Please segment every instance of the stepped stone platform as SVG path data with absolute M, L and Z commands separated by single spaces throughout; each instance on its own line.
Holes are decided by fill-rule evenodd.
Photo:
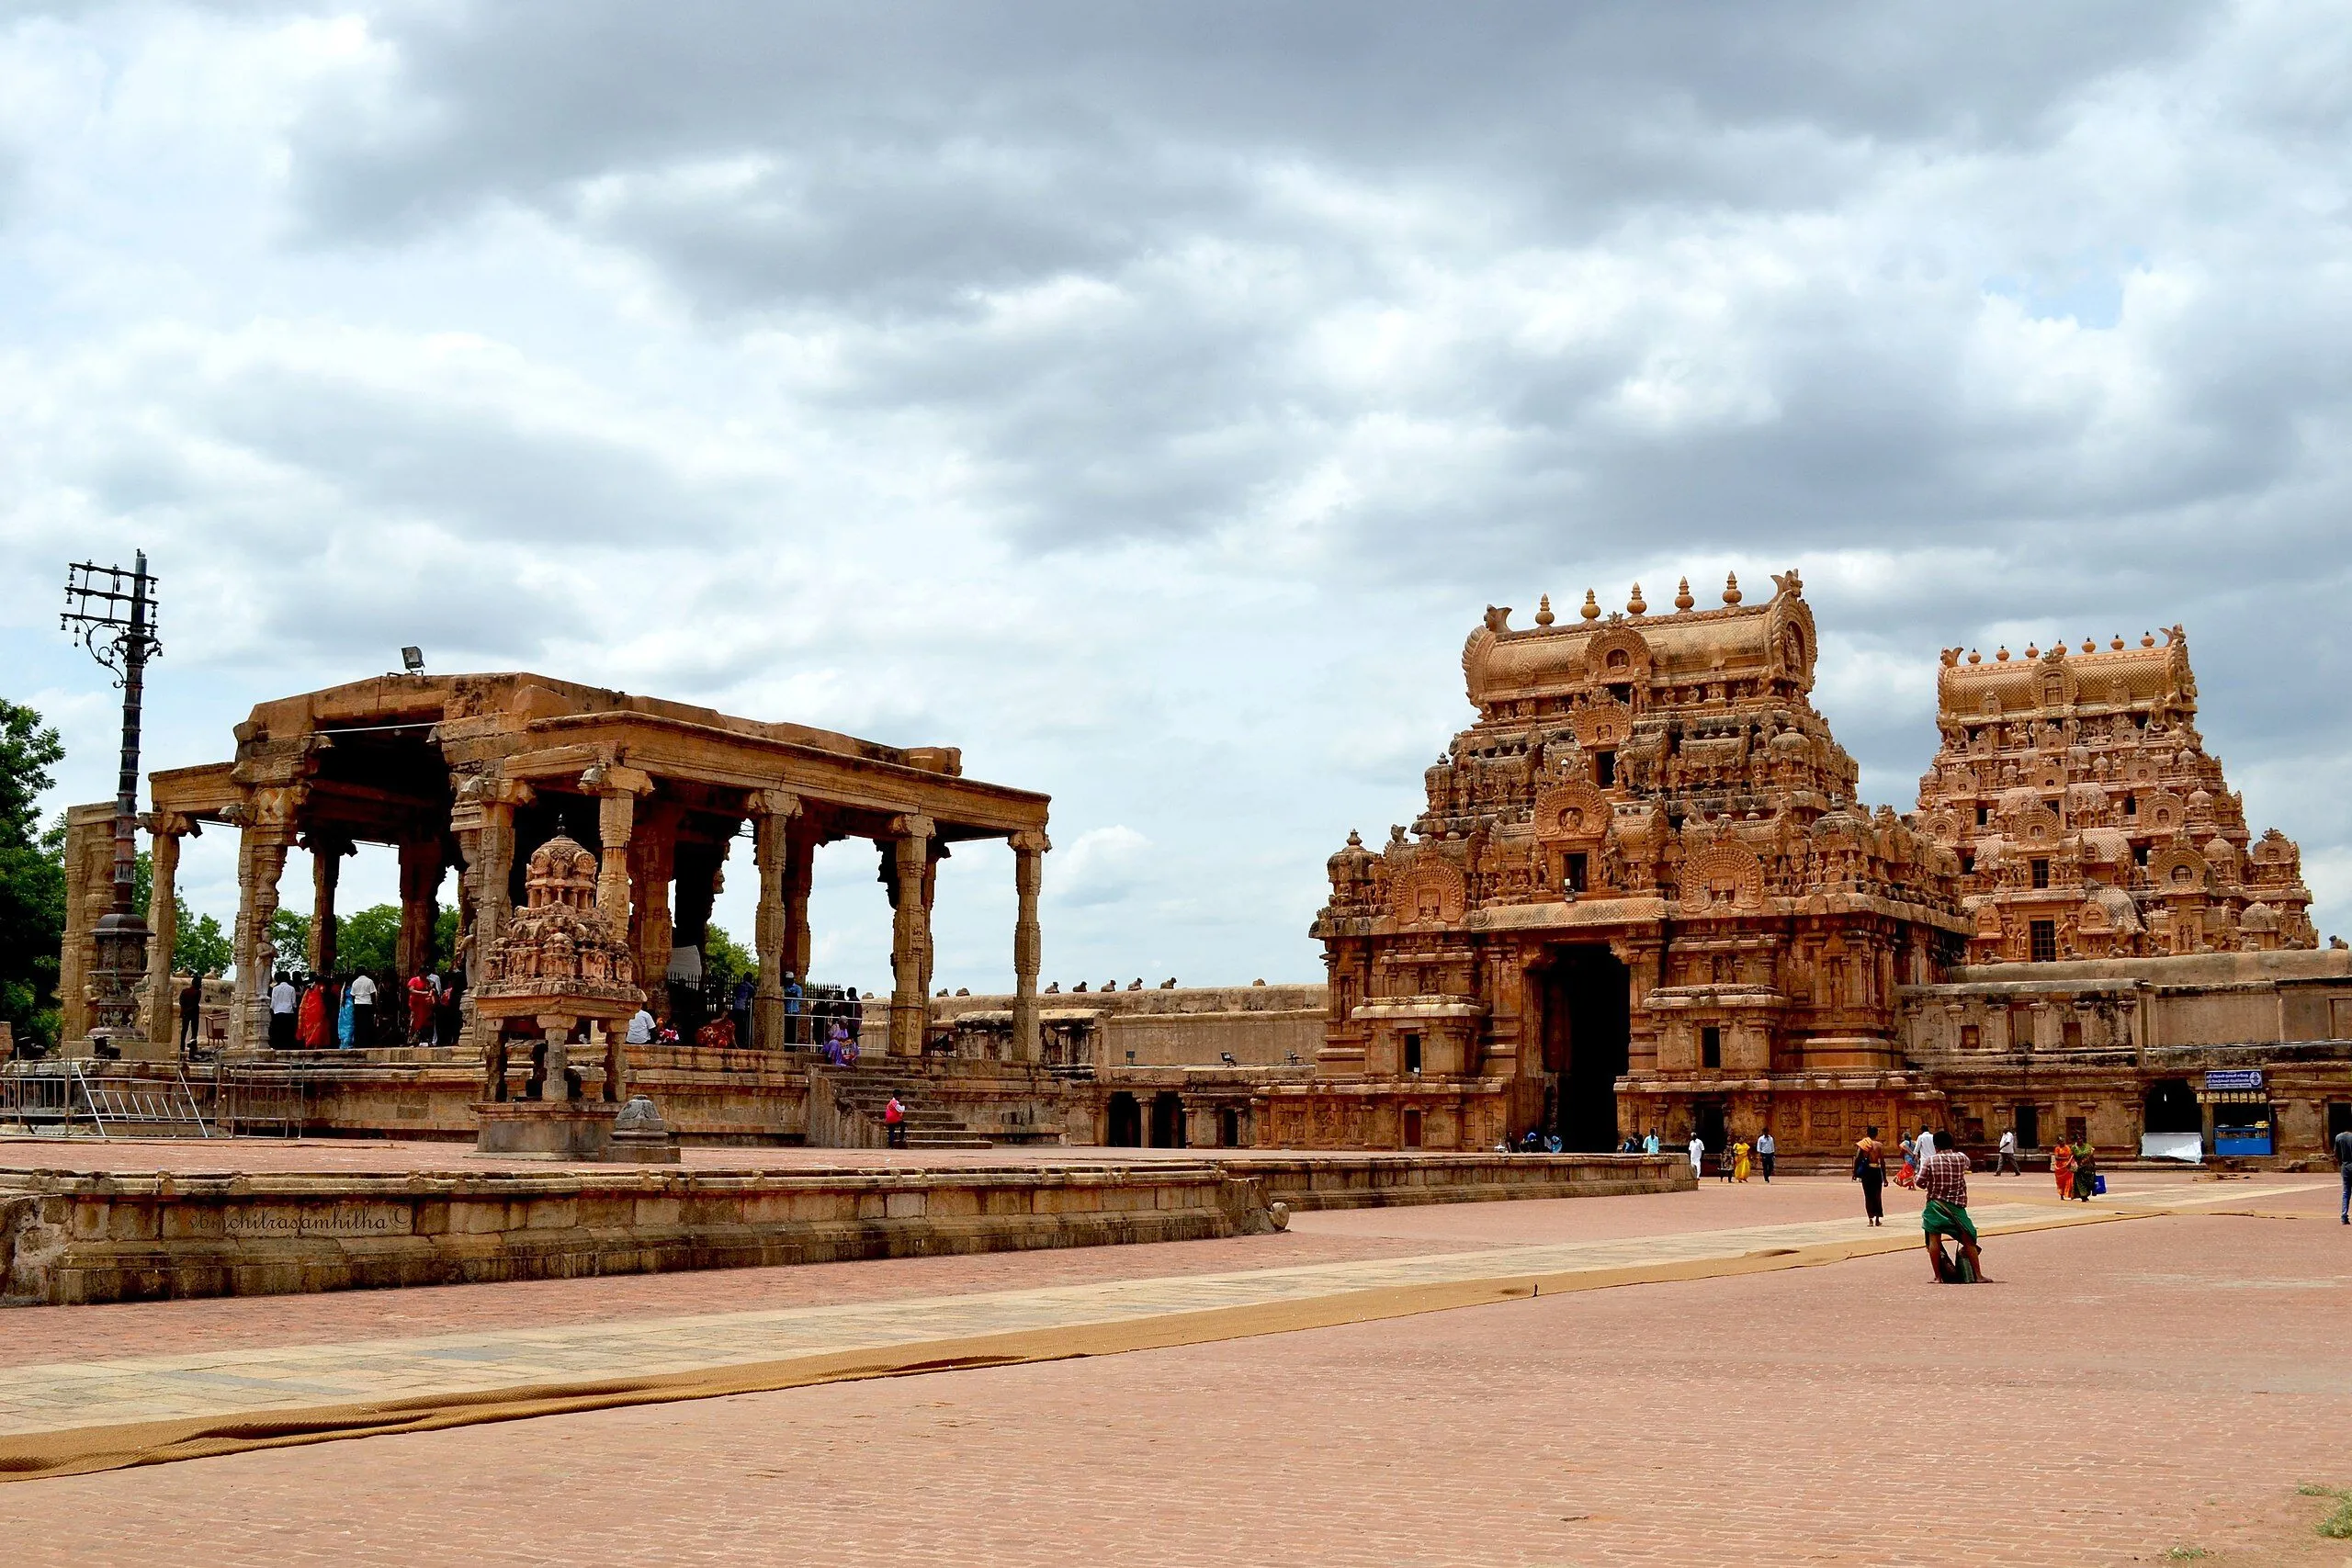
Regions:
M 1277 1229 L 1289 1210 L 1671 1190 L 1691 1185 L 1687 1163 L 1643 1156 L 1151 1155 L 1133 1150 L 815 1151 L 780 1161 L 775 1151 L 691 1150 L 685 1168 L 621 1170 L 569 1165 L 435 1170 L 433 1146 L 166 1143 L 68 1146 L 56 1140 L 0 1142 L 0 1294 L 12 1302 L 62 1304 L 571 1277 L 1225 1237 Z

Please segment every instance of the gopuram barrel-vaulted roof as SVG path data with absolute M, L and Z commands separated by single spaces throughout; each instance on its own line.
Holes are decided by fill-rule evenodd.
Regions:
M 1510 628 L 1509 608 L 1491 607 L 1464 647 L 1463 664 L 1469 701 L 1489 714 L 1500 704 L 1554 698 L 1599 686 L 1679 682 L 1695 684 L 1761 678 L 1789 681 L 1798 692 L 1810 692 L 1817 647 L 1814 619 L 1794 572 L 1775 575 L 1776 593 L 1764 604 L 1747 604 L 1735 578 L 1727 581 L 1723 607 L 1698 611 L 1686 583 L 1679 590 L 1674 610 L 1652 615 L 1637 590 L 1626 612 L 1603 615 L 1590 592 L 1575 619 L 1557 625 L 1546 597 L 1532 628 Z
M 1050 800 L 1043 794 L 964 778 L 958 748 L 894 747 L 810 726 L 731 716 L 707 707 L 519 671 L 443 675 L 386 675 L 258 704 L 237 728 L 235 761 L 156 773 L 152 779 L 157 810 L 201 818 L 224 817 L 253 788 L 301 781 L 322 796 L 344 798 L 356 827 L 376 801 L 386 810 L 447 785 L 402 775 L 420 771 L 419 743 L 437 753 L 431 767 L 531 784 L 562 785 L 593 767 L 620 765 L 668 782 L 708 791 L 804 790 L 850 813 L 883 818 L 916 813 L 934 820 L 940 838 L 998 836 L 1043 828 Z

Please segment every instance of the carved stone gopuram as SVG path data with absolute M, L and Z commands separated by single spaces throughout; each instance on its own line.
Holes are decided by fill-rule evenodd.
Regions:
M 1945 649 L 1939 678 L 1939 750 L 1919 787 L 1920 827 L 1960 855 L 1963 902 L 1973 920 L 1966 961 L 1973 964 L 2316 948 L 2298 847 L 2274 829 L 2254 840 L 2242 806 L 2196 728 L 2197 692 L 2185 634 L 2177 626 L 2156 637 L 2027 649 L 2024 658 Z
M 1606 1149 L 1650 1127 L 1757 1125 L 1777 1104 L 1833 1147 L 1864 1119 L 1890 1125 L 1925 1088 L 1905 1066 L 1898 1034 L 1900 986 L 1931 978 L 1965 939 L 1954 852 L 1855 800 L 1856 767 L 1810 702 L 1817 645 L 1814 617 L 1792 571 L 1758 604 L 1728 580 L 1720 607 L 1698 611 L 1686 581 L 1671 612 L 1651 615 L 1637 586 L 1624 612 L 1603 615 L 1594 595 L 1564 625 L 1544 602 L 1532 628 L 1512 628 L 1508 609 L 1491 608 L 1462 655 L 1468 696 L 1478 715 L 1426 775 L 1427 809 L 1375 852 L 1355 837 L 1330 861 L 1331 898 L 1313 928 L 1327 948 L 1329 1021 L 1315 1085 L 1270 1096 L 1273 1142 L 1481 1147 L 1536 1128 L 1573 1149 Z

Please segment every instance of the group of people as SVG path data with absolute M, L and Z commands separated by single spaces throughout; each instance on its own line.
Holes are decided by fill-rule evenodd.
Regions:
M 1979 1238 L 1967 1212 L 1967 1177 L 1973 1166 L 1954 1141 L 1939 1148 L 1933 1131 L 1923 1124 L 1917 1134 L 1898 1141 L 1903 1161 L 1895 1180 L 1925 1194 L 1922 1224 L 1926 1248 L 1929 1252 L 1935 1279 L 1941 1282 L 1972 1282 L 1983 1279 Z M 1874 1124 L 1857 1142 L 1850 1177 L 1861 1185 L 1869 1225 L 1883 1225 L 1883 1189 L 1887 1180 L 1887 1154 Z M 1949 1236 L 1958 1247 L 1957 1259 L 1945 1252 L 1942 1241 Z M 2003 1152 L 2014 1158 L 2014 1138 L 2005 1134 Z
M 863 1029 L 863 1002 L 855 987 L 802 983 L 795 973 L 786 972 L 781 987 L 783 1002 L 783 1045 L 788 1048 L 826 1043 L 841 1034 L 854 1040 Z M 695 1032 L 697 1043 L 741 1044 L 754 1040 L 752 1019 L 757 992 L 756 977 L 745 975 L 719 993 L 700 996 L 699 1005 L 712 1017 Z M 673 998 L 673 1012 L 680 1010 Z
M 2063 1200 L 2088 1201 L 2104 1188 L 2097 1168 L 2096 1151 L 2086 1137 L 2069 1142 L 2061 1140 L 2052 1150 L 2052 1171 L 2059 1196 Z
M 386 986 L 365 970 L 345 976 L 298 976 L 283 969 L 275 976 L 269 990 L 270 1044 L 275 1050 L 364 1048 L 381 1043 L 379 1011 Z M 429 973 L 411 976 L 398 993 L 406 1004 L 401 1042 L 414 1046 L 456 1044 L 462 1029 L 463 976 Z M 178 997 L 182 1046 L 193 1043 L 201 1002 L 203 976 L 195 976 Z
M 1770 1182 L 1776 1168 L 1777 1146 L 1769 1130 L 1759 1133 L 1752 1142 L 1740 1136 L 1730 1139 L 1718 1158 L 1718 1179 L 1726 1183 L 1748 1181 L 1759 1169 L 1764 1182 Z M 1703 1178 L 1708 1147 L 1702 1135 L 1694 1130 L 1686 1147 L 1694 1178 Z M 1637 1145 L 1630 1137 L 1621 1152 L 1659 1152 L 1659 1140 L 1654 1128 Z

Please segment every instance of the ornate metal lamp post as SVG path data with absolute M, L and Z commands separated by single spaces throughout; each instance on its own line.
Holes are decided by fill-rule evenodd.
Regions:
M 130 570 L 80 562 L 70 567 L 61 628 L 79 636 L 97 660 L 111 671 L 124 694 L 121 740 L 114 826 L 111 911 L 95 922 L 96 961 L 92 970 L 93 1034 L 109 1043 L 139 1038 L 137 1015 L 140 984 L 146 971 L 150 931 L 134 901 L 140 746 L 144 670 L 147 660 L 162 652 L 154 629 L 155 583 L 141 550 Z

